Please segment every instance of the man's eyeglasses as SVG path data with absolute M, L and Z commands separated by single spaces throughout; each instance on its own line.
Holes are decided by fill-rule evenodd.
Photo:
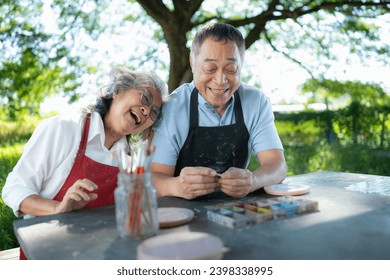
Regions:
M 143 90 L 141 93 L 141 98 L 140 100 L 142 105 L 149 106 L 153 103 L 153 95 L 150 91 L 146 90 Z M 160 118 L 161 114 L 161 109 L 158 107 L 154 105 L 151 108 L 149 115 L 149 116 L 152 121 L 156 121 Z

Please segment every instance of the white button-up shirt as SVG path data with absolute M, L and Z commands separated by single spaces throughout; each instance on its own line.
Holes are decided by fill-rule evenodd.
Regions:
M 4 201 L 13 211 L 17 217 L 19 214 L 19 207 L 22 201 L 29 196 L 35 194 L 39 195 L 44 198 L 51 199 L 55 196 L 62 186 L 71 170 L 79 147 L 84 125 L 85 116 L 81 114 L 76 115 L 56 116 L 44 120 L 38 125 L 30 139 L 24 147 L 22 155 L 12 171 L 8 176 L 5 184 L 2 190 L 2 197 Z M 116 149 L 117 144 L 126 146 L 126 137 L 122 138 L 114 144 L 110 151 L 104 145 L 105 139 L 104 126 L 101 118 L 99 114 L 95 112 L 91 114 L 91 120 L 86 151 L 86 156 L 100 163 L 118 167 L 117 159 L 113 155 L 111 151 Z

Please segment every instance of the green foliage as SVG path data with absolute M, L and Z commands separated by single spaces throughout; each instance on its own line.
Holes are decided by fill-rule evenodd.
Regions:
M 39 118 L 26 117 L 23 121 L 15 122 L 10 122 L 0 121 L 0 148 L 5 148 L 17 144 L 25 144 L 32 134 L 36 126 L 40 120 Z
M 22 59 L 18 62 L 11 62 L 7 61 L 3 63 L 0 69 L 0 84 L 1 90 L 0 109 L 2 113 L 1 117 L 5 119 L 16 120 L 22 116 L 29 115 L 39 115 L 40 105 L 46 97 L 57 93 L 61 91 L 68 92 L 72 92 L 79 84 L 73 82 L 69 83 L 67 82 L 76 80 L 75 74 L 66 74 L 61 67 L 54 65 L 43 64 L 40 58 L 34 54 L 32 49 L 22 50 Z
M 4 250 L 14 248 L 19 246 L 13 231 L 13 222 L 15 218 L 15 217 L 10 208 L 7 207 L 3 202 L 1 198 L 0 199 L 0 250 Z
M 39 115 L 40 105 L 46 97 L 56 94 L 68 97 L 69 102 L 75 102 L 80 96 L 75 92 L 81 83 L 81 77 L 85 70 L 80 56 L 75 54 L 72 49 L 74 41 L 69 34 L 71 29 L 80 30 L 80 26 L 71 25 L 57 32 L 48 31 L 41 18 L 44 2 L 40 1 L 27 2 L 21 0 L 13 1 L 5 0 L 0 3 L 0 47 L 2 54 L 0 58 L 0 119 L 7 120 L 16 120 L 27 115 Z M 82 21 L 86 29 L 93 28 L 88 23 L 85 14 Z M 70 17 L 64 17 L 63 20 L 67 21 Z M 87 18 L 93 22 L 93 16 Z M 79 34 L 73 30 L 73 35 Z M 98 28 L 93 29 L 98 32 Z
M 318 78 L 314 79 L 310 79 L 305 82 L 302 87 L 302 93 L 311 93 L 317 97 L 317 101 L 320 98 L 326 99 L 327 97 L 330 102 L 337 102 L 340 97 L 344 98 L 347 97 L 346 105 L 349 105 L 353 102 L 358 102 L 363 105 L 368 106 L 390 106 L 390 100 L 389 93 L 387 93 L 380 84 L 374 83 L 365 83 L 358 81 L 340 81 L 322 78 Z
M 108 7 L 110 1 L 106 0 L 82 1 L 68 0 L 53 0 L 52 7 L 59 16 L 57 21 L 59 29 L 63 30 L 62 36 L 65 40 L 68 33 L 72 36 L 78 35 L 77 29 L 82 30 L 89 34 L 93 40 L 97 40 L 102 31 L 108 26 L 105 23 L 101 21 L 101 16 Z
M 361 114 L 357 122 L 359 128 L 357 137 L 353 128 L 354 122 L 349 107 L 335 111 L 315 112 L 305 112 L 285 114 L 276 114 L 276 125 L 284 146 L 286 160 L 289 167 L 289 175 L 299 174 L 323 170 L 329 170 L 371 174 L 390 175 L 390 120 L 381 118 L 390 113 L 390 110 L 379 107 L 374 108 L 361 106 L 360 110 Z
M 351 145 L 343 146 L 322 142 L 316 144 L 301 146 L 284 146 L 286 159 L 289 168 L 288 175 L 300 174 L 314 172 L 322 170 L 328 170 L 367 174 L 372 174 L 388 176 L 390 175 L 390 151 L 373 150 L 365 146 L 359 145 Z
M 5 205 L 3 201 L 0 196 L 0 250 L 10 249 L 19 246 L 15 236 L 14 235 L 13 228 L 12 224 L 15 218 L 14 214 L 13 214 L 11 209 Z M 14 144 L 16 145 L 5 147 L 0 147 L 0 192 L 4 185 L 6 178 L 8 174 L 13 168 L 16 163 L 21 156 L 23 144 Z M 14 138 L 18 138 L 20 139 L 24 137 L 23 135 L 19 136 L 15 136 Z
M 0 121 L 0 193 L 4 185 L 7 177 L 19 159 L 22 153 L 22 148 L 30 137 L 39 120 L 35 118 L 30 118 L 22 122 L 8 122 Z M 9 207 L 6 206 L 0 196 L 0 250 L 10 249 L 19 246 L 13 231 L 13 222 L 16 218 Z
M 290 120 L 280 121 L 276 121 L 276 127 L 284 145 L 293 146 L 305 146 L 317 142 L 324 137 L 320 126 L 316 125 L 316 122 L 312 120 L 306 120 L 297 114 L 290 114 L 291 117 Z M 299 122 L 294 122 L 294 117 L 299 117 Z
M 306 81 L 302 88 L 302 92 L 309 92 L 313 94 L 314 100 L 320 97 L 326 100 L 329 108 L 343 107 L 342 109 L 331 111 L 327 111 L 318 115 L 331 131 L 338 136 L 340 143 L 345 144 L 363 144 L 372 148 L 378 147 L 383 148 L 389 148 L 389 140 L 390 94 L 385 91 L 380 84 L 372 83 L 364 83 L 357 81 L 338 81 L 326 79 L 311 79 Z M 342 98 L 343 102 L 339 102 Z
M 288 176 L 324 170 L 329 170 L 390 176 L 390 118 L 385 121 L 380 117 L 390 113 L 389 108 L 385 114 L 385 109 L 379 107 L 371 108 L 362 106 L 360 109 L 361 115 L 358 120 L 359 133 L 356 142 L 354 141 L 355 135 L 353 128 L 353 120 L 350 108 L 341 109 L 336 111 L 314 112 L 305 112 L 282 114 L 276 114 L 276 126 L 284 147 L 286 160 L 289 168 Z M 258 167 L 257 161 L 252 157 L 248 169 L 253 170 Z

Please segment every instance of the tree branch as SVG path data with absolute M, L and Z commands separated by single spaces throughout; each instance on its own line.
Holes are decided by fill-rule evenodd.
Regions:
M 344 6 L 344 5 L 356 7 L 377 7 L 385 9 L 386 11 L 390 11 L 390 1 L 370 2 L 358 2 L 349 0 L 332 2 L 324 2 L 310 8 L 306 6 L 313 1 L 309 1 L 294 10 L 277 10 L 276 7 L 281 2 L 277 0 L 273 0 L 270 4 L 268 9 L 262 13 L 254 17 L 234 20 L 226 21 L 236 27 L 249 25 L 254 23 L 255 27 L 250 30 L 246 39 L 246 44 L 248 48 L 258 39 L 261 33 L 265 31 L 266 23 L 270 21 L 288 19 L 288 18 L 296 20 L 296 19 L 305 15 L 315 13 L 321 10 L 333 11 L 335 8 Z M 275 12 L 280 13 L 276 16 Z
M 326 50 L 327 49 L 322 42 L 322 41 L 315 37 L 311 36 L 312 33 L 309 33 L 298 20 L 299 19 L 294 20 L 294 21 L 297 25 L 298 23 L 298 25 L 304 33 L 320 46 L 323 50 Z
M 272 42 L 271 38 L 269 37 L 267 32 L 265 30 L 264 35 L 267 41 L 271 47 L 275 52 L 280 53 L 288 59 L 299 65 L 301 67 L 311 76 L 313 80 L 316 80 L 315 76 L 312 73 L 303 63 L 296 59 L 291 56 L 285 52 L 278 49 L 276 47 Z
M 186 32 L 192 29 L 193 28 L 193 24 L 191 20 L 194 14 L 198 11 L 204 0 L 195 0 L 189 1 L 177 0 L 173 0 L 175 18 L 179 20 L 178 24 L 180 28 Z
M 137 0 L 137 1 L 142 7 L 150 17 L 151 17 L 158 23 L 159 23 L 162 27 L 167 26 L 167 23 L 171 17 L 172 12 L 166 7 L 162 0 Z
M 306 5 L 302 5 L 296 9 L 291 11 L 287 10 L 278 11 L 282 14 L 279 16 L 272 16 L 272 20 L 286 19 L 288 18 L 295 19 L 304 15 L 315 13 L 321 10 L 332 11 L 336 8 L 344 6 L 351 7 L 378 7 L 382 8 L 387 11 L 390 11 L 390 1 L 370 2 L 359 2 L 347 0 L 346 1 L 328 2 L 324 2 L 312 7 L 313 8 L 304 9 L 308 7 Z

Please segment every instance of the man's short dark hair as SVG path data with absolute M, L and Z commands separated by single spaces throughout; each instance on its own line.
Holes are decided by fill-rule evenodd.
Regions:
M 199 54 L 199 50 L 204 41 L 209 38 L 217 42 L 224 41 L 225 43 L 229 41 L 234 42 L 237 46 L 242 60 L 244 59 L 245 51 L 245 42 L 241 32 L 236 29 L 236 28 L 229 24 L 221 23 L 213 23 L 198 30 L 192 42 L 191 49 L 191 55 L 193 55 L 193 59 Z

